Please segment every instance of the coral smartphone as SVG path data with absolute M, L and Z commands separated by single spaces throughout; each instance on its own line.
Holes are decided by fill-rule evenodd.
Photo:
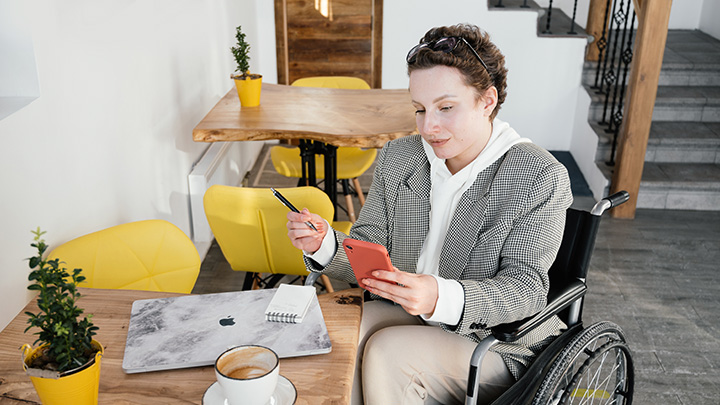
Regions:
M 384 246 L 370 242 L 346 238 L 343 242 L 343 247 L 356 277 L 361 287 L 363 283 L 359 282 L 364 278 L 375 278 L 370 273 L 375 270 L 381 270 L 394 271 L 388 252 Z

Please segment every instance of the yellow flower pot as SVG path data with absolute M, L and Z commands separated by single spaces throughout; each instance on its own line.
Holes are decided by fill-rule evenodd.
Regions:
M 254 107 L 259 105 L 260 103 L 262 76 L 258 74 L 252 74 L 243 78 L 239 78 L 240 76 L 234 77 L 235 84 L 242 107 Z
M 33 359 L 41 354 L 41 350 L 44 346 L 33 349 L 29 344 L 22 345 L 23 367 L 30 378 L 43 405 L 62 405 L 73 404 L 82 405 L 98 403 L 99 382 L 101 359 L 104 352 L 103 346 L 93 339 L 92 344 L 98 351 L 93 359 L 84 366 L 63 373 L 59 373 L 28 368 Z

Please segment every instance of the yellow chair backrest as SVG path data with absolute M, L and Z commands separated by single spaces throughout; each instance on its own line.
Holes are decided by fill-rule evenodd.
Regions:
M 71 240 L 54 249 L 47 258 L 59 258 L 71 272 L 74 268 L 81 268 L 86 279 L 79 287 L 115 289 L 126 289 L 186 293 L 191 293 L 199 273 L 201 262 L 200 257 L 193 243 L 182 230 L 165 220 L 145 220 L 118 225 Z
M 310 77 L 298 79 L 291 84 L 292 86 L 307 87 L 337 88 L 340 89 L 369 89 L 371 88 L 367 82 L 362 79 L 356 77 L 342 76 L 318 76 L 314 77 Z
M 207 190 L 204 199 L 205 213 L 215 238 L 231 268 L 236 271 L 300 275 L 308 275 L 302 257 L 302 252 L 291 244 L 286 226 L 288 209 L 279 202 L 268 188 L 254 188 L 214 185 Z M 325 193 L 314 187 L 277 188 L 299 210 L 306 208 L 322 217 L 332 224 L 334 209 L 330 200 Z

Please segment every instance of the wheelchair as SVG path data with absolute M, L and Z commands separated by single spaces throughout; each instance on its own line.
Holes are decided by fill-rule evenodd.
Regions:
M 476 379 L 478 368 L 489 349 L 498 343 L 515 341 L 554 315 L 558 315 L 568 328 L 551 342 L 538 356 L 519 380 L 496 400 L 492 405 L 527 404 L 537 405 L 576 404 L 632 404 L 634 373 L 632 357 L 624 335 L 620 327 L 610 321 L 603 321 L 584 327 L 582 320 L 583 298 L 587 289 L 585 280 L 594 246 L 601 215 L 608 209 L 626 202 L 630 196 L 627 192 L 621 191 L 599 201 L 589 212 L 572 209 L 568 209 L 564 233 L 560 249 L 555 261 L 549 270 L 550 284 L 546 308 L 534 316 L 508 324 L 496 326 L 492 330 L 492 334 L 479 343 L 471 358 L 466 400 L 466 405 L 475 405 L 479 383 Z

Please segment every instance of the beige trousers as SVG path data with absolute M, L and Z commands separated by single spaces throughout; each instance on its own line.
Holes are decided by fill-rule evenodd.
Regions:
M 438 327 L 426 325 L 420 318 L 409 315 L 399 306 L 380 301 L 365 302 L 362 319 L 352 401 L 353 405 L 396 404 L 448 404 L 463 403 L 465 399 L 469 362 L 476 343 L 457 335 L 446 332 Z M 514 379 L 499 355 L 491 352 L 486 355 L 479 372 L 480 386 L 478 404 L 489 403 L 514 383 Z

